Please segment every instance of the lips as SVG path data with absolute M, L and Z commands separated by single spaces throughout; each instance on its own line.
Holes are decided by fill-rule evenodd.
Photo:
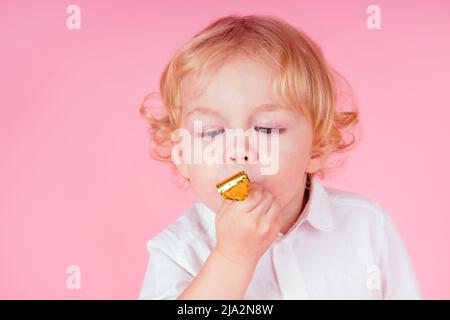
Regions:
M 233 167 L 229 167 L 224 170 L 220 172 L 220 174 L 216 179 L 216 181 L 222 181 L 241 171 L 244 171 L 247 175 L 251 183 L 263 184 L 265 179 L 263 175 L 260 174 L 260 169 L 256 166 L 231 166 Z

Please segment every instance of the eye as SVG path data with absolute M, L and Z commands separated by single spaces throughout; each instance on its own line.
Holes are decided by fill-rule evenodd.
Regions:
M 202 131 L 200 135 L 202 138 L 209 137 L 213 138 L 218 135 L 224 133 L 224 129 L 210 129 L 212 130 L 208 130 L 203 132 Z
M 278 133 L 280 134 L 284 132 L 286 130 L 283 128 L 272 128 L 259 126 L 255 126 L 255 128 L 254 129 L 259 132 L 270 135 L 270 134 L 274 133 Z

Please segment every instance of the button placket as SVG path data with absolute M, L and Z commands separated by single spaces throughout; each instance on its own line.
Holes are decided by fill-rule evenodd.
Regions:
M 288 239 L 282 239 L 273 247 L 273 256 L 272 256 L 275 272 L 277 276 L 278 282 L 283 299 L 293 299 L 297 300 L 308 299 L 308 297 L 303 275 L 297 260 L 292 249 L 290 242 L 286 241 Z

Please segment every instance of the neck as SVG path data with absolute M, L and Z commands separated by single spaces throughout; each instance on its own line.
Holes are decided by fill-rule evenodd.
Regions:
M 282 234 L 286 234 L 304 212 L 309 199 L 310 192 L 309 188 L 306 188 L 306 180 L 300 192 L 301 196 L 297 197 L 286 206 L 283 209 L 281 215 L 281 229 L 280 231 Z M 311 181 L 308 182 L 311 184 Z

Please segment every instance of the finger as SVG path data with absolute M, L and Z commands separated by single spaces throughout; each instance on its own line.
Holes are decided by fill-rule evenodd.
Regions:
M 281 205 L 279 200 L 275 198 L 274 198 L 270 206 L 267 210 L 265 214 L 261 217 L 261 223 L 265 223 L 272 224 L 276 221 L 280 219 L 281 209 Z
M 267 211 L 271 205 L 274 199 L 273 195 L 267 190 L 264 190 L 262 194 L 262 199 L 258 205 L 251 211 L 251 213 L 259 217 L 261 217 L 266 214 Z
M 243 201 L 236 201 L 233 205 L 236 210 L 236 211 L 241 212 L 247 213 L 254 209 L 261 201 L 262 197 L 262 186 L 258 184 L 252 184 L 251 183 L 248 198 Z
M 223 213 L 223 212 L 227 211 L 230 206 L 232 205 L 233 201 L 231 200 L 226 199 L 222 199 L 222 201 L 217 213 L 217 218 L 219 218 Z

